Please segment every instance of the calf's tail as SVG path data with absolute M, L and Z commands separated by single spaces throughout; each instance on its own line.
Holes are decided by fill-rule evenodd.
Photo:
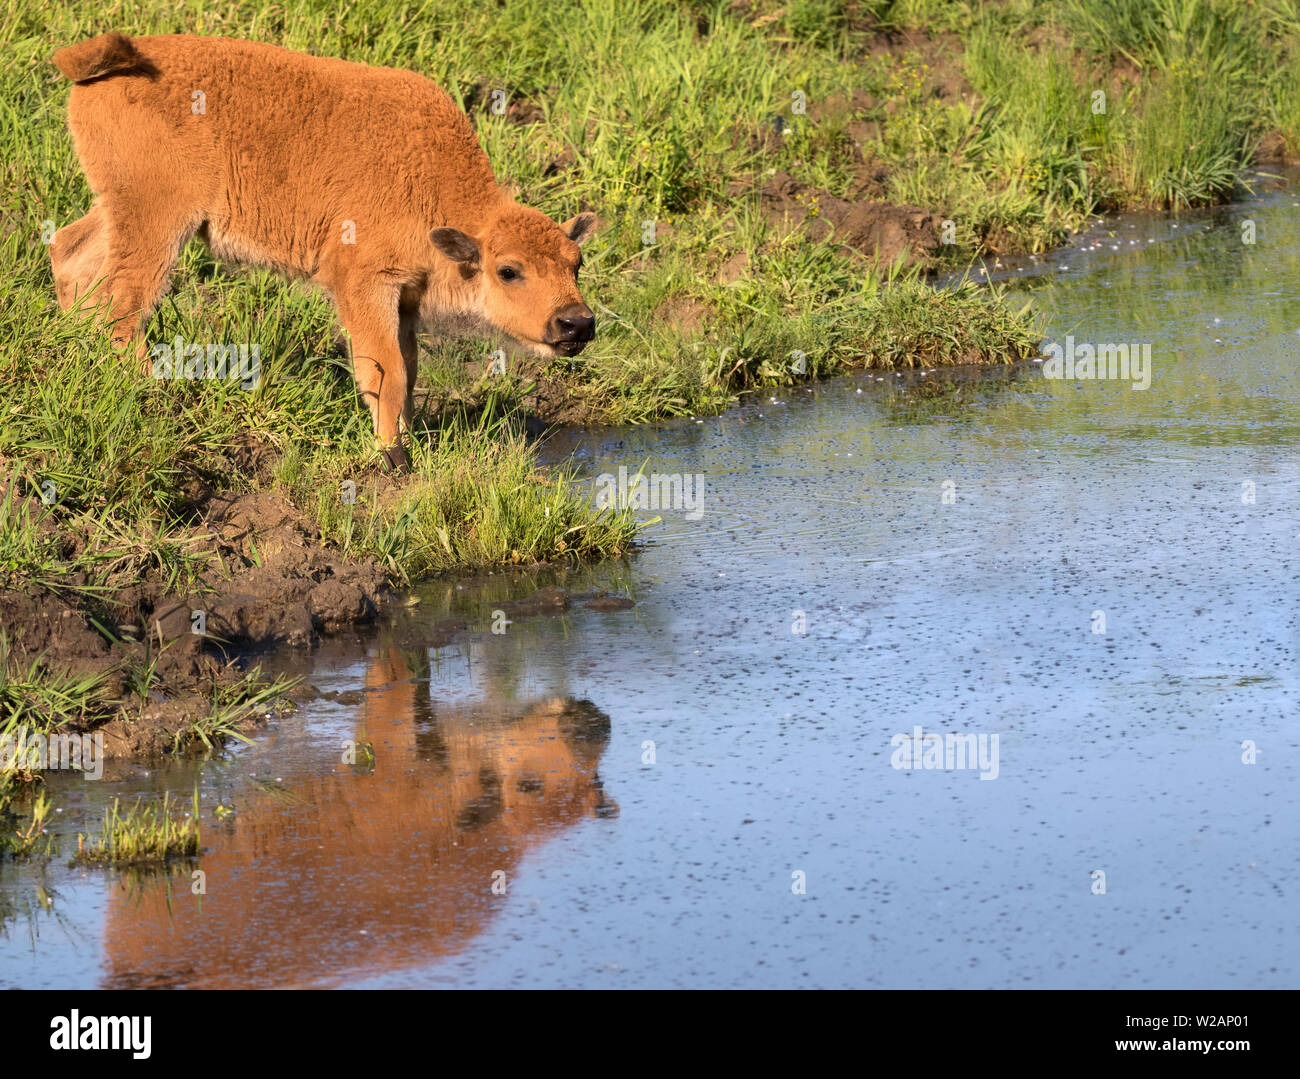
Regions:
M 148 64 L 136 49 L 130 38 L 120 33 L 112 32 L 57 50 L 50 59 L 65 77 L 77 83 L 84 82 L 109 75 L 147 69 Z

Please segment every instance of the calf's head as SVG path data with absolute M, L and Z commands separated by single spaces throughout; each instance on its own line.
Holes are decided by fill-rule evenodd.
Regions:
M 515 204 L 488 221 L 477 237 L 450 227 L 435 229 L 430 236 L 435 247 L 456 264 L 462 278 L 476 290 L 475 314 L 540 356 L 576 356 L 595 335 L 595 317 L 580 295 L 577 281 L 581 260 L 580 245 L 595 232 L 596 215 L 583 212 L 561 226 L 540 212 Z

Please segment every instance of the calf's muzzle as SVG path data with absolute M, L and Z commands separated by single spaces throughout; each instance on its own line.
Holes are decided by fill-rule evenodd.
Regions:
M 577 302 L 560 309 L 552 315 L 547 328 L 547 343 L 564 355 L 577 355 L 595 335 L 595 321 L 593 313 L 584 303 Z

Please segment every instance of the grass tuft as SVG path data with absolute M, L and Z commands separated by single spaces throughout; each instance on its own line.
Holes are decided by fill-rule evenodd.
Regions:
M 150 804 L 139 799 L 130 809 L 123 809 L 118 799 L 105 811 L 102 833 L 97 836 L 78 835 L 78 848 L 73 864 L 136 867 L 161 864 L 178 857 L 195 857 L 200 852 L 199 803 L 197 788 L 192 800 L 192 812 L 183 814 L 167 792 L 160 804 Z

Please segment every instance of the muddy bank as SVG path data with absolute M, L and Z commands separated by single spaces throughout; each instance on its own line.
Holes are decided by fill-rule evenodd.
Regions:
M 187 538 L 190 551 L 209 556 L 210 570 L 180 595 L 153 569 L 131 580 L 88 581 L 84 574 L 38 585 L 12 585 L 0 594 L 10 675 L 17 670 L 36 685 L 55 686 L 68 679 L 90 679 L 79 720 L 62 729 L 93 729 L 104 733 L 106 752 L 113 756 L 143 756 L 175 747 L 198 716 L 210 714 L 216 701 L 237 692 L 251 665 L 245 657 L 273 646 L 310 646 L 324 634 L 373 622 L 395 596 L 379 565 L 347 559 L 323 540 L 316 525 L 276 493 L 260 492 L 211 496 Z M 58 533 L 56 540 L 67 554 L 84 545 L 85 537 Z M 237 730 L 257 722 L 253 714 L 234 719 L 230 726 Z M 39 518 L 40 504 L 30 500 L 18 507 Z
M 398 618 L 413 600 L 404 601 L 378 564 L 344 558 L 320 533 L 316 525 L 277 494 L 261 493 L 212 496 L 191 536 L 195 549 L 212 555 L 213 570 L 184 595 L 170 591 L 153 575 L 100 592 L 85 590 L 86 580 L 51 581 L 49 587 L 10 588 L 0 593 L 9 672 L 47 688 L 85 679 L 79 716 L 58 729 L 70 733 L 100 732 L 106 757 L 144 759 L 202 742 L 194 732 L 195 721 L 222 709 L 223 724 L 205 731 L 214 741 L 255 729 L 274 711 L 320 694 L 307 682 L 268 697 L 256 692 L 272 682 L 257 677 L 259 660 L 269 649 L 311 649 L 325 638 Z M 615 613 L 633 606 L 633 600 L 600 592 L 574 594 L 552 585 L 518 600 L 487 604 L 509 620 L 558 615 L 578 605 Z M 408 632 L 410 647 L 441 647 L 473 628 L 465 619 L 449 619 Z M 488 596 L 505 574 L 461 578 L 455 587 Z M 42 719 L 41 694 L 35 693 L 27 722 Z M 77 537 L 64 537 L 65 545 L 77 545 Z

